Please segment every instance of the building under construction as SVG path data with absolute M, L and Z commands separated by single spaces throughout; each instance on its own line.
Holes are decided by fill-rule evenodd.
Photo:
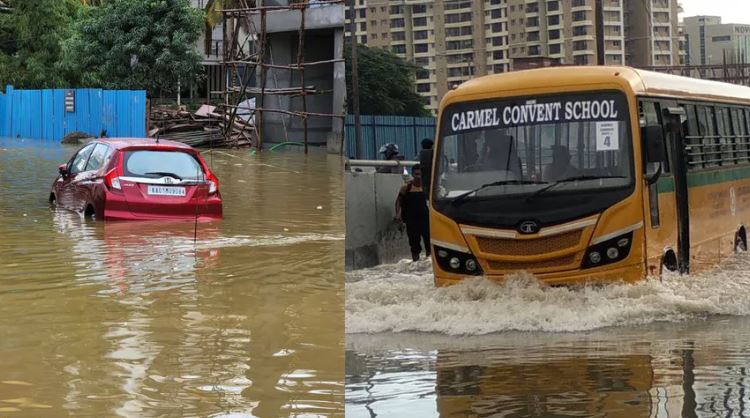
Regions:
M 343 142 L 343 126 L 346 91 L 344 59 L 344 0 L 323 1 L 307 0 L 239 0 L 223 10 L 223 55 L 221 61 L 224 85 L 211 92 L 213 97 L 221 100 L 222 113 L 227 120 L 225 134 L 237 136 L 237 129 L 250 131 L 241 135 L 252 135 L 253 145 L 262 149 L 266 144 L 292 141 L 311 146 L 327 146 L 329 152 L 340 153 Z

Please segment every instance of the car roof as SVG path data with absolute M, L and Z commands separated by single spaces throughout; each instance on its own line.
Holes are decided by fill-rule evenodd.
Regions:
M 176 141 L 160 140 L 157 143 L 155 138 L 100 138 L 94 141 L 107 144 L 118 150 L 130 148 L 137 148 L 142 149 L 146 148 L 151 149 L 171 149 L 194 150 L 194 148 L 188 145 Z

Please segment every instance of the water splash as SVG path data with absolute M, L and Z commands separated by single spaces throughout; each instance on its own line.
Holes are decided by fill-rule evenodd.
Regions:
M 743 296 L 750 293 L 750 256 L 742 255 L 731 260 L 720 268 L 705 274 L 692 276 L 668 275 L 661 279 L 651 278 L 636 284 L 619 283 L 570 287 L 549 287 L 528 274 L 515 274 L 502 285 L 480 278 L 468 280 L 458 285 L 445 288 L 434 288 L 430 261 L 412 263 L 408 261 L 347 273 L 346 298 L 346 332 L 351 334 L 412 331 L 439 333 L 451 335 L 481 335 L 514 330 L 560 332 L 586 331 L 613 326 L 639 325 L 663 321 L 675 322 L 715 315 L 750 315 L 750 299 Z

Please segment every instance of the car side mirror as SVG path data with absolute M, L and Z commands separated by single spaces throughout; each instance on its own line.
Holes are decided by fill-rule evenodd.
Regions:
M 67 177 L 69 173 L 67 166 L 67 164 L 61 164 L 58 168 L 59 173 L 64 177 Z

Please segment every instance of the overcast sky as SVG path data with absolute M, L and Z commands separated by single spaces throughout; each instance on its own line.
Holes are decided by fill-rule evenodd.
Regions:
M 682 4 L 684 11 L 680 18 L 687 16 L 705 15 L 722 16 L 722 23 L 733 23 L 750 24 L 750 0 L 677 0 Z

